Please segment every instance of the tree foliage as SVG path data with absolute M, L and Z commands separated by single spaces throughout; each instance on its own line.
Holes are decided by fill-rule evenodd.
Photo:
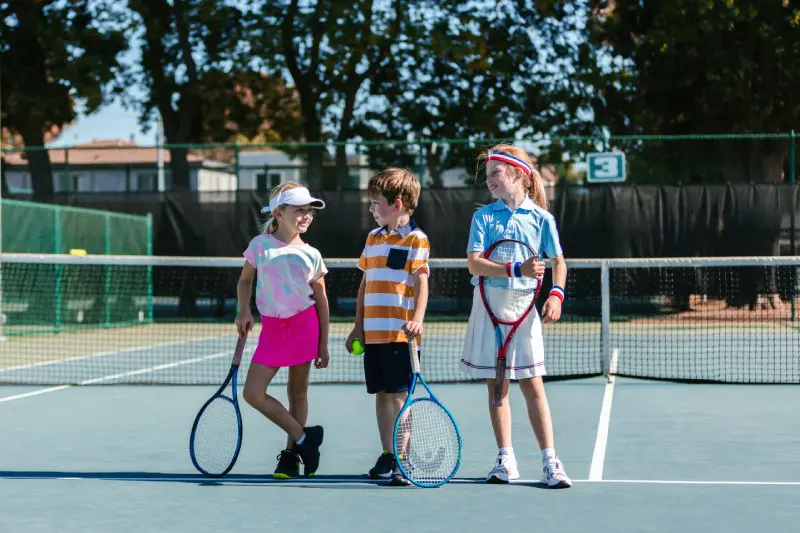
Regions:
M 612 2 L 595 2 L 589 32 L 594 52 L 582 79 L 592 92 L 591 106 L 596 126 L 617 133 L 679 134 L 696 133 L 785 133 L 795 128 L 800 120 L 800 7 L 796 2 L 782 1 L 764 2 L 756 0 L 694 1 L 617 0 Z M 781 180 L 788 153 L 787 141 L 754 140 L 750 141 L 674 141 L 628 144 L 630 150 L 642 154 L 639 176 L 642 180 L 681 181 L 717 179 L 773 182 Z
M 580 18 L 576 3 L 519 1 L 515 2 L 463 2 L 451 0 L 421 5 L 407 14 L 402 38 L 389 64 L 373 82 L 375 95 L 380 98 L 383 106 L 365 113 L 359 127 L 363 136 L 371 138 L 487 139 L 526 137 L 541 139 L 540 155 L 544 158 L 557 157 L 546 137 L 571 129 L 576 108 L 581 102 L 571 78 L 578 51 Z M 427 143 L 406 156 L 423 162 L 433 186 L 441 186 L 445 169 L 468 168 L 467 183 L 474 183 L 472 170 L 479 146 L 469 143 L 438 143 Z M 373 160 L 389 162 L 397 157 L 379 146 L 371 150 Z
M 35 198 L 45 200 L 52 196 L 54 190 L 52 169 L 47 151 L 42 150 L 46 134 L 71 122 L 77 117 L 79 105 L 86 114 L 96 110 L 107 100 L 110 85 L 119 72 L 118 56 L 127 46 L 119 24 L 119 12 L 112 3 L 101 0 L 75 0 L 68 2 L 52 0 L 11 0 L 0 3 L 0 53 L 3 57 L 0 90 L 2 97 L 2 125 L 21 137 L 25 145 Z

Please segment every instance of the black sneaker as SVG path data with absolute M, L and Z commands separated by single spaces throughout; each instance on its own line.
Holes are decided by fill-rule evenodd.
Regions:
M 320 457 L 320 453 L 319 449 L 323 441 L 324 429 L 320 426 L 312 426 L 312 427 L 303 428 L 306 436 L 302 445 L 296 445 L 297 452 L 304 465 L 304 476 L 309 477 L 313 476 L 319 467 Z
M 403 474 L 399 467 L 396 467 L 391 474 L 389 485 L 392 486 L 408 486 L 412 484 Z
M 370 479 L 389 479 L 392 475 L 393 472 L 396 467 L 396 459 L 393 453 L 384 452 L 384 453 L 380 455 L 374 467 L 370 469 L 368 474 Z
M 278 457 L 278 463 L 273 475 L 274 479 L 291 479 L 299 477 L 299 467 L 300 459 L 296 452 L 288 449 L 281 451 Z

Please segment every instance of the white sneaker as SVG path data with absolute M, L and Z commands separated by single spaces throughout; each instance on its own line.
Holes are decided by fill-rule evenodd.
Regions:
M 568 488 L 572 486 L 572 481 L 567 475 L 560 460 L 556 457 L 548 459 L 543 468 L 543 473 L 541 482 L 547 484 L 549 488 Z
M 499 454 L 497 458 L 494 466 L 487 476 L 486 481 L 493 484 L 507 483 L 511 480 L 519 479 L 520 477 L 515 458 L 510 457 L 506 454 Z

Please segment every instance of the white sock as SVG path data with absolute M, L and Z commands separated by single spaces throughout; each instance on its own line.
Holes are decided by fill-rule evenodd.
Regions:
M 551 459 L 555 459 L 556 457 L 555 449 L 553 448 L 546 448 L 541 450 L 541 459 L 543 463 L 547 462 Z
M 514 460 L 514 454 L 513 447 L 501 447 L 503 448 L 499 448 L 498 455 L 506 455 L 509 459 Z
M 303 434 L 296 442 L 297 445 L 302 445 L 306 438 L 306 434 L 304 432 Z

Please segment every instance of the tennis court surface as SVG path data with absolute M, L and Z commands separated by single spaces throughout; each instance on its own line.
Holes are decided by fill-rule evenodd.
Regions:
M 234 347 L 232 295 L 240 259 L 164 261 L 160 258 L 27 257 L 3 255 L 2 333 L 0 359 L 0 531 L 252 531 L 441 530 L 482 531 L 495 527 L 573 531 L 713 531 L 794 530 L 800 511 L 800 463 L 796 459 L 800 396 L 800 323 L 797 306 L 799 259 L 776 258 L 645 262 L 592 261 L 571 263 L 565 321 L 545 328 L 549 372 L 554 377 L 546 385 L 554 416 L 557 450 L 576 486 L 556 492 L 540 486 L 538 452 L 518 389 L 512 389 L 515 450 L 523 479 L 504 487 L 482 483 L 497 452 L 488 419 L 485 386 L 465 379 L 457 365 L 471 297 L 468 274 L 458 261 L 434 263 L 431 306 L 422 360 L 423 374 L 457 419 L 464 441 L 462 465 L 454 481 L 438 489 L 394 488 L 365 479 L 379 452 L 373 398 L 364 393 L 361 360 L 344 352 L 358 276 L 350 261 L 332 262 L 329 286 L 334 322 L 331 331 L 331 368 L 312 372 L 309 421 L 326 426 L 320 471 L 314 479 L 276 481 L 270 475 L 286 438 L 245 404 L 243 452 L 231 474 L 221 480 L 206 480 L 193 469 L 188 452 L 189 431 L 197 410 L 225 377 Z M 246 348 L 252 354 L 258 330 Z M 282 384 L 273 393 L 285 400 Z

